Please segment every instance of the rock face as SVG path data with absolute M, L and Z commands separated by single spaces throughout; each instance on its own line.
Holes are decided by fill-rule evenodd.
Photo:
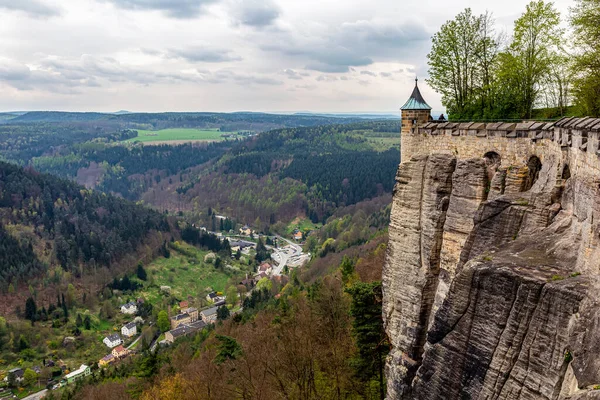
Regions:
M 531 147 L 531 158 L 515 162 L 516 157 L 505 157 L 511 161 L 499 161 L 495 156 L 465 157 L 455 151 L 420 151 L 401 163 L 398 171 L 389 231 L 389 243 L 383 275 L 384 317 L 392 348 L 386 368 L 389 399 L 599 399 L 600 362 L 600 164 L 591 164 L 592 155 L 570 149 L 566 150 L 555 142 Z

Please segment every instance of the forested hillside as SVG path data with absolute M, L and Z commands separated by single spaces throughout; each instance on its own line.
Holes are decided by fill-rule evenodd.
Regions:
M 2 162 L 0 168 L 0 247 L 5 251 L 0 251 L 0 290 L 4 292 L 17 289 L 20 284 L 31 283 L 31 278 L 45 278 L 44 273 L 55 265 L 76 276 L 80 276 L 90 268 L 110 268 L 122 258 L 135 253 L 151 232 L 169 232 L 171 228 L 166 218 L 153 210 L 98 192 L 87 190 L 72 182 Z

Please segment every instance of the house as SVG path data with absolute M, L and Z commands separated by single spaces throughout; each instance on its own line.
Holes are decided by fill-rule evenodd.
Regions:
M 121 313 L 131 315 L 135 314 L 137 311 L 137 304 L 134 302 L 129 302 L 121 306 Z
M 203 321 L 207 324 L 214 323 L 217 319 L 217 310 L 220 306 L 215 306 L 208 309 L 204 310 L 200 313 L 202 321 Z
M 171 325 L 171 329 L 176 329 L 178 326 L 192 322 L 191 319 L 190 315 L 186 313 L 182 313 L 170 318 Z
M 240 285 L 244 285 L 248 290 L 252 289 L 254 286 L 254 280 L 246 277 L 247 278 L 239 282 Z
M 301 241 L 303 238 L 303 233 L 301 231 L 297 230 L 295 232 L 294 230 L 293 238 L 297 241 Z
M 103 341 L 104 344 L 111 349 L 123 343 L 123 342 L 119 334 L 115 333 L 104 338 Z
M 193 307 L 187 307 L 189 308 L 182 309 L 181 312 L 184 313 L 188 314 L 190 317 L 191 322 L 194 322 L 198 320 L 198 314 L 199 316 L 198 309 Z
M 179 304 L 180 309 L 188 308 L 189 306 L 189 305 L 188 301 L 183 300 L 185 301 L 180 301 Z
M 14 368 L 10 370 L 9 370 L 6 378 L 3 380 L 8 381 L 12 379 L 14 383 L 21 383 L 24 379 L 24 370 L 21 368 Z
M 125 348 L 121 345 L 119 345 L 112 350 L 111 354 L 116 358 L 121 358 L 125 357 L 129 354 L 129 350 Z
M 192 323 L 179 326 L 175 329 L 169 331 L 165 333 L 165 340 L 166 344 L 172 344 L 177 338 L 182 337 L 195 332 L 205 327 L 207 325 L 202 321 L 197 321 Z
M 76 370 L 70 373 L 65 376 L 67 383 L 72 383 L 78 380 L 90 375 L 91 371 L 90 367 L 84 364 L 82 364 L 79 369 Z
M 225 300 L 225 296 L 219 295 L 213 291 L 206 296 L 207 301 L 215 303 L 220 301 Z
M 135 322 L 129 322 L 121 328 L 121 334 L 126 337 L 131 337 L 136 335 L 137 333 L 137 327 Z
M 111 354 L 109 354 L 100 359 L 98 365 L 100 367 L 105 367 L 112 363 L 116 361 L 115 357 Z
M 245 225 L 239 229 L 240 234 L 248 236 L 252 234 L 252 231 L 250 227 L 246 225 Z
M 272 268 L 271 264 L 265 262 L 261 264 L 258 269 L 259 273 L 270 274 L 272 270 Z
M 78 369 L 70 373 L 65 376 L 65 381 L 66 379 L 67 383 L 72 383 L 91 374 L 91 370 L 89 366 L 82 364 Z

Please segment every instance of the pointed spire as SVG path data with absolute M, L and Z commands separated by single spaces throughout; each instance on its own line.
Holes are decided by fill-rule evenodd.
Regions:
M 418 76 L 415 79 L 415 86 L 413 91 L 410 97 L 406 103 L 401 107 L 401 110 L 431 110 L 431 108 L 426 102 L 423 98 L 418 87 Z

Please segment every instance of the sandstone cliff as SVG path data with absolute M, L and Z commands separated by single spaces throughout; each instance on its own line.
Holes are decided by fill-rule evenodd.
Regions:
M 600 149 L 600 135 L 585 134 L 586 147 L 581 149 L 582 139 L 571 135 L 580 131 L 568 130 L 568 143 L 561 140 L 566 128 L 559 122 L 545 138 L 534 132 L 528 137 L 484 137 L 478 132 L 456 129 L 449 135 L 416 134 L 402 139 L 412 154 L 403 151 L 404 159 L 398 171 L 391 217 L 389 246 L 383 273 L 385 323 L 392 346 L 386 369 L 389 399 L 600 399 L 600 350 L 600 166 L 597 153 Z

